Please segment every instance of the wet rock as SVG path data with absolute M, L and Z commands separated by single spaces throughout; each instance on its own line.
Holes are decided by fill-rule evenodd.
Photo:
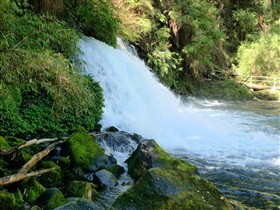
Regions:
M 109 132 L 116 132 L 120 130 L 114 126 L 112 126 L 108 128 L 104 131 Z
M 157 144 L 155 140 L 143 140 L 138 146 L 136 150 L 132 154 L 126 161 L 128 165 L 128 173 L 134 180 L 138 180 L 145 172 L 151 168 L 165 168 L 197 174 L 197 169 L 195 165 L 191 164 L 186 161 L 171 157 L 171 156 L 166 152 Z
M 67 186 L 66 191 L 68 197 L 80 197 L 91 201 L 95 199 L 98 195 L 99 193 L 95 190 L 96 186 L 92 183 L 81 181 L 73 181 Z
M 96 171 L 102 168 L 105 168 L 117 163 L 117 162 L 116 158 L 111 155 L 104 154 L 100 156 L 96 162 L 92 167 L 92 170 L 95 171 Z
M 111 207 L 111 209 L 128 209 L 135 210 L 158 209 L 172 210 L 177 209 L 188 210 L 203 209 L 228 210 L 233 209 L 225 197 L 217 189 L 213 184 L 197 175 L 187 173 L 183 171 L 166 169 L 167 168 L 152 168 L 143 175 L 134 186 L 118 197 Z
M 116 184 L 117 186 L 117 179 L 112 173 L 105 169 L 100 170 L 95 173 L 96 176 L 102 184 L 103 185 L 109 188 L 111 188 L 115 186 Z
M 114 174 L 115 177 L 117 178 L 121 177 L 119 176 L 122 175 L 125 171 L 124 167 L 121 166 L 117 164 L 113 164 L 113 165 L 106 167 L 105 169 L 109 171 Z
M 140 142 L 144 139 L 143 137 L 137 134 L 130 134 L 126 132 L 122 131 L 115 131 L 117 132 L 106 133 L 103 135 L 98 135 L 95 137 L 100 145 L 104 148 L 107 147 L 111 148 L 111 150 L 119 152 L 125 152 L 132 153 Z
M 170 210 L 179 209 L 185 210 L 206 209 L 222 209 L 226 210 L 233 209 L 231 205 L 223 195 L 212 183 L 200 177 L 195 166 L 186 161 L 175 158 L 172 157 L 161 148 L 159 146 L 154 140 L 143 140 L 138 146 L 131 156 L 127 159 L 128 167 L 128 173 L 137 181 L 136 184 L 124 193 L 120 195 L 112 205 L 110 209 L 129 209 L 133 210 L 160 209 Z

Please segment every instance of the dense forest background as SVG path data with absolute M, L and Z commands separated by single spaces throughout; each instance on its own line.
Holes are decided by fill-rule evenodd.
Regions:
M 254 96 L 250 91 L 236 82 L 240 80 L 246 81 L 249 76 L 280 76 L 280 2 L 276 0 L 252 0 L 246 1 L 230 0 L 77 0 L 0 0 L 0 112 L 5 114 L 0 115 L 0 135 L 32 135 L 40 133 L 65 133 L 73 131 L 82 126 L 89 130 L 99 129 L 98 122 L 101 118 L 103 103 L 102 90 L 92 77 L 83 73 L 83 65 L 77 58 L 79 51 L 76 44 L 82 34 L 94 37 L 115 47 L 117 43 L 118 36 L 134 45 L 141 56 L 164 84 L 177 94 L 184 95 L 213 96 L 225 99 L 249 99 Z

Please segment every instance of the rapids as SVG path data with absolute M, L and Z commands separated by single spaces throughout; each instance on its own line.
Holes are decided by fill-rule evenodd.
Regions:
M 276 187 L 270 191 L 276 200 L 280 202 L 278 187 L 279 187 L 280 149 L 280 115 L 270 115 L 251 112 L 237 107 L 233 108 L 228 103 L 203 101 L 191 98 L 183 102 L 180 98 L 176 97 L 171 91 L 158 82 L 157 78 L 151 73 L 143 61 L 139 59 L 132 48 L 125 45 L 122 41 L 118 39 L 118 48 L 114 48 L 94 39 L 85 37 L 78 42 L 82 52 L 81 59 L 86 63 L 86 73 L 93 75 L 103 88 L 105 100 L 104 112 L 101 122 L 103 128 L 113 125 L 122 130 L 132 133 L 137 133 L 146 138 L 153 138 L 166 150 L 175 156 L 179 156 L 197 164 L 203 174 L 207 175 L 211 172 L 225 168 L 238 176 L 242 172 L 243 176 L 251 176 L 250 173 L 265 173 L 266 177 L 272 177 L 272 184 L 262 187 Z M 227 194 L 228 188 L 223 190 Z M 223 189 L 224 184 L 219 187 Z M 219 175 L 223 176 L 224 171 Z M 215 182 L 216 177 L 212 180 Z

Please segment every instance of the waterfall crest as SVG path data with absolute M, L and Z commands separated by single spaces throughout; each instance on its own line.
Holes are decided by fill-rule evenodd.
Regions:
M 113 125 L 124 131 L 137 133 L 147 138 L 154 138 L 164 148 L 170 152 L 175 151 L 185 153 L 203 158 L 216 163 L 246 166 L 267 165 L 278 167 L 279 162 L 279 141 L 280 137 L 279 130 L 269 126 L 264 125 L 260 125 L 264 116 L 260 116 L 238 111 L 223 110 L 224 103 L 218 104 L 221 109 L 214 109 L 210 106 L 204 105 L 200 107 L 189 104 L 185 104 L 170 91 L 160 83 L 143 62 L 120 42 L 117 49 L 111 47 L 101 42 L 91 38 L 84 37 L 79 43 L 80 48 L 85 53 L 80 57 L 86 64 L 86 71 L 93 76 L 100 84 L 104 90 L 105 104 L 104 113 L 101 122 L 103 128 Z

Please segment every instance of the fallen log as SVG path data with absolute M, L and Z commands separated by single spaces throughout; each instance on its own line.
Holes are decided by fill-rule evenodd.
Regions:
M 48 169 L 44 169 L 28 173 L 18 173 L 11 175 L 10 175 L 0 178 L 0 186 L 5 186 L 22 180 L 26 178 L 37 176 L 39 176 L 41 175 L 52 171 L 56 169 L 54 168 L 50 168 Z
M 56 168 L 44 169 L 28 173 L 29 170 L 34 166 L 44 157 L 50 153 L 56 146 L 56 145 L 60 143 L 59 141 L 56 141 L 46 147 L 45 149 L 38 153 L 32 156 L 32 158 L 19 169 L 17 173 L 0 178 L 0 186 L 5 186 L 22 180 L 29 177 L 35 176 L 39 176 L 45 173 L 47 173 L 52 171 Z M 32 143 L 33 144 L 28 144 L 30 145 L 34 144 Z
M 33 139 L 25 142 L 14 147 L 10 149 L 5 151 L 1 150 L 0 151 L 0 155 L 8 155 L 25 147 L 30 146 L 35 144 L 39 145 L 37 144 L 41 144 L 43 143 L 57 141 L 58 139 L 56 138 L 52 138 L 54 139 Z
M 242 84 L 249 88 L 250 89 L 252 89 L 256 91 L 265 90 L 270 89 L 270 87 L 265 85 L 255 84 L 251 83 L 241 82 L 241 84 Z
M 20 173 L 26 173 L 35 165 L 44 157 L 48 154 L 49 154 L 50 150 L 51 152 L 59 142 L 55 142 L 53 143 L 48 146 L 42 151 L 32 156 L 32 157 L 27 163 L 22 166 L 22 168 L 17 172 Z

